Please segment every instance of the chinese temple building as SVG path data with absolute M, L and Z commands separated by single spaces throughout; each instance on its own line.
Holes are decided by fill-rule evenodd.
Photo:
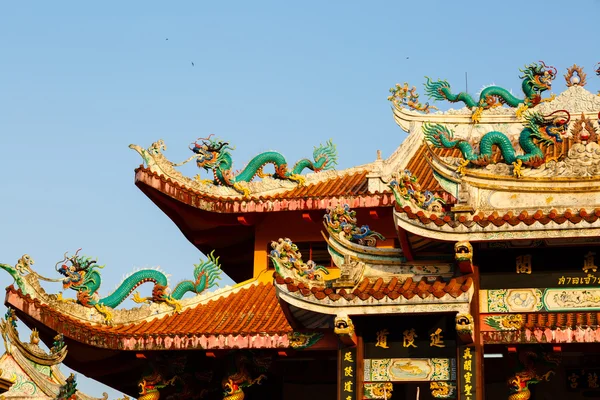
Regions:
M 0 264 L 16 282 L 7 288 L 5 304 L 47 344 L 59 333 L 69 349 L 63 360 L 71 368 L 138 399 L 328 399 L 349 400 L 378 399 L 539 399 L 600 397 L 600 275 L 596 251 L 600 242 L 600 96 L 585 89 L 587 75 L 576 65 L 566 70 L 567 89 L 558 95 L 548 94 L 558 71 L 540 61 L 522 68 L 522 94 L 516 95 L 498 86 L 486 87 L 476 99 L 465 93 L 454 94 L 448 81 L 426 79 L 425 92 L 434 100 L 457 103 L 460 109 L 443 112 L 419 100 L 417 89 L 406 84 L 391 88 L 393 119 L 409 135 L 389 158 L 348 169 L 333 171 L 338 155 L 331 141 L 315 148 L 312 158 L 292 164 L 274 150 L 257 155 L 239 172 L 234 167 L 231 143 L 212 137 L 198 139 L 191 146 L 191 157 L 179 163 L 168 161 L 162 139 L 147 147 L 131 145 L 144 162 L 135 172 L 135 185 L 164 212 L 206 257 L 193 267 L 191 278 L 172 287 L 161 270 L 134 271 L 114 292 L 100 298 L 101 276 L 97 261 L 78 253 L 64 255 L 53 278 L 37 274 L 27 254 L 14 265 Z M 210 179 L 184 177 L 176 168 L 190 161 L 211 174 Z M 59 279 L 74 297 L 46 293 L 39 282 Z M 210 292 L 223 270 L 239 284 Z M 143 298 L 134 290 L 143 283 L 154 284 L 151 297 Z M 142 306 L 131 309 L 117 308 L 129 295 Z
M 48 353 L 39 345 L 40 339 L 37 331 L 33 329 L 29 343 L 22 342 L 19 338 L 14 310 L 9 309 L 5 320 L 0 321 L 0 330 L 7 351 L 0 358 L 0 389 L 0 399 L 43 400 L 99 400 L 101 399 L 89 396 L 77 390 L 77 384 L 73 373 L 68 377 L 64 376 L 58 367 L 66 356 L 68 351 L 61 335 L 56 336 L 52 347 Z M 108 395 L 104 394 L 103 400 L 107 399 Z

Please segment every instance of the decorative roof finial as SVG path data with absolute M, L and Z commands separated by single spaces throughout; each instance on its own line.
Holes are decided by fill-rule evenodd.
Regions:
M 576 86 L 580 86 L 582 87 L 586 85 L 586 75 L 583 71 L 583 67 L 578 66 L 575 64 L 568 68 L 567 72 L 564 76 L 566 83 L 567 87 Z

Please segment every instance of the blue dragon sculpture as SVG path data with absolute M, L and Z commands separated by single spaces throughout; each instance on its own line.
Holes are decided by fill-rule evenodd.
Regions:
M 493 146 L 498 146 L 506 163 L 514 166 L 513 174 L 517 177 L 522 177 L 522 165 L 537 168 L 546 162 L 546 157 L 539 145 L 551 145 L 557 142 L 562 142 L 562 136 L 567 133 L 570 114 L 565 110 L 557 110 L 548 115 L 542 115 L 537 112 L 530 112 L 525 117 L 525 127 L 519 135 L 519 144 L 524 153 L 518 156 L 512 145 L 511 141 L 504 133 L 493 131 L 486 133 L 481 139 L 479 146 L 479 153 L 475 152 L 471 144 L 464 139 L 454 139 L 454 132 L 441 124 L 424 124 L 423 129 L 426 140 L 436 147 L 443 148 L 458 148 L 465 159 L 456 171 L 460 174 L 464 174 L 466 165 L 473 164 L 479 166 L 485 166 L 492 162 Z

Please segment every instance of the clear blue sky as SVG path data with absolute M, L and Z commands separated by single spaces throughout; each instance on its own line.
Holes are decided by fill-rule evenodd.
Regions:
M 165 139 L 169 159 L 180 162 L 191 154 L 186 146 L 198 137 L 214 134 L 235 144 L 234 168 L 241 168 L 254 154 L 271 149 L 280 151 L 292 162 L 312 154 L 313 146 L 332 137 L 339 150 L 339 169 L 373 161 L 379 148 L 387 158 L 406 136 L 394 123 L 387 98 L 390 86 L 407 81 L 422 93 L 423 75 L 446 79 L 458 89 L 464 89 L 464 74 L 468 72 L 471 93 L 492 82 L 520 93 L 519 67 L 539 59 L 556 66 L 561 74 L 574 62 L 587 68 L 589 90 L 600 90 L 600 79 L 593 74 L 593 66 L 600 60 L 597 22 L 600 0 L 573 2 L 480 2 L 328 1 L 278 2 L 118 1 L 91 2 L 71 1 L 3 2 L 0 6 L 0 172 L 2 191 L 0 205 L 0 262 L 13 264 L 24 252 L 34 257 L 39 273 L 54 275 L 53 267 L 65 251 L 74 252 L 78 247 L 104 264 L 102 296 L 114 288 L 124 273 L 136 267 L 162 266 L 175 281 L 190 277 L 192 265 L 201 256 L 172 223 L 133 185 L 133 170 L 142 159 L 127 147 L 132 142 L 146 147 L 159 138 Z M 98 396 L 104 388 L 79 376 L 79 388 Z M 564 90 L 564 79 L 558 76 L 553 92 Z M 11 283 L 8 275 L 0 272 L 0 287 Z M 197 173 L 192 166 L 183 170 L 191 176 Z M 57 292 L 60 287 L 47 285 L 49 291 Z

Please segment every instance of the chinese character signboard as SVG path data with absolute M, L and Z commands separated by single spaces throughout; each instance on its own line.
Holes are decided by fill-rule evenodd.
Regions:
M 456 358 L 455 323 L 454 319 L 446 316 L 413 316 L 409 318 L 391 317 L 371 317 L 364 320 L 362 328 L 364 343 L 364 357 L 368 359 L 422 358 Z
M 340 380 L 339 390 L 340 394 L 339 398 L 342 400 L 357 400 L 356 391 L 356 367 L 357 363 L 356 356 L 356 348 L 348 348 L 346 349 L 341 349 L 340 352 L 341 361 Z
M 476 392 L 476 387 L 477 359 L 475 353 L 475 348 L 473 347 L 461 346 L 459 352 L 459 357 L 458 361 L 459 369 L 459 379 L 460 385 L 459 396 L 459 400 L 473 400 L 477 399 Z
M 600 368 L 581 368 L 577 369 L 569 369 L 565 370 L 567 382 L 566 385 L 568 391 L 600 391 Z

